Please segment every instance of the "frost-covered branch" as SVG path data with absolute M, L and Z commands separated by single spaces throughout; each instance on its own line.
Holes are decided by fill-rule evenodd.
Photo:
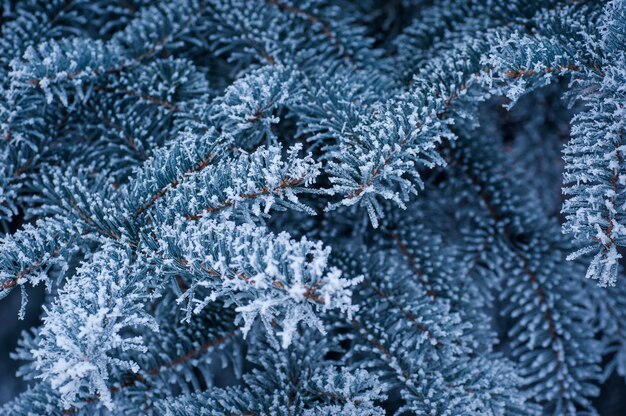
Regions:
M 51 217 L 51 218 L 39 220 L 34 226 L 28 225 L 14 234 L 4 236 L 0 242 L 2 254 L 0 258 L 0 298 L 5 297 L 15 286 L 22 286 L 28 282 L 34 285 L 43 282 L 47 285 L 51 284 L 48 271 L 54 267 L 58 267 L 61 275 L 67 270 L 69 256 L 76 251 L 83 229 L 78 225 L 61 217 Z
M 278 324 L 283 345 L 288 346 L 291 342 L 298 323 L 302 321 L 325 332 L 316 312 L 337 308 L 348 313 L 352 312 L 350 287 L 360 280 L 342 278 L 340 270 L 327 266 L 330 249 L 324 248 L 320 242 L 312 242 L 303 237 L 300 241 L 292 240 L 286 232 L 275 235 L 260 227 L 250 224 L 236 225 L 232 223 L 204 219 L 193 222 L 181 220 L 171 225 L 165 225 L 154 232 L 146 244 L 162 256 L 163 271 L 172 274 L 183 273 L 192 277 L 191 286 L 179 297 L 179 302 L 187 302 L 187 319 L 191 319 L 192 312 L 198 314 L 208 304 L 218 299 L 235 304 L 240 317 L 244 321 L 243 334 L 247 333 L 256 319 L 260 319 L 269 332 L 273 332 L 272 326 Z
M 111 409 L 113 403 L 107 381 L 114 373 L 122 370 L 139 371 L 136 361 L 117 358 L 116 353 L 124 351 L 146 351 L 142 336 L 132 332 L 147 328 L 153 331 L 159 330 L 153 319 L 144 309 L 144 302 L 149 299 L 151 282 L 137 270 L 131 269 L 131 254 L 128 250 L 116 248 L 112 243 L 105 243 L 101 251 L 94 255 L 93 259 L 83 265 L 76 274 L 59 293 L 59 297 L 47 312 L 40 335 L 41 339 L 38 349 L 33 352 L 37 367 L 41 372 L 39 378 L 49 381 L 52 387 L 60 391 L 65 408 L 75 404 L 82 399 L 98 394 L 103 404 Z

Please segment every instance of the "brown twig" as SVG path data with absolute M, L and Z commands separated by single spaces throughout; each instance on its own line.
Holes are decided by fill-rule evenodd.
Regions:
M 538 73 L 537 70 L 529 69 L 510 69 L 505 71 L 505 75 L 509 78 L 513 79 L 523 77 L 534 75 Z M 580 67 L 576 65 L 569 65 L 554 67 L 549 66 L 540 71 L 538 72 L 546 73 L 557 73 L 565 71 L 579 71 Z
M 547 298 L 541 283 L 536 275 L 533 271 L 527 258 L 514 244 L 511 237 L 506 224 L 504 224 L 504 228 L 502 235 L 508 242 L 513 253 L 522 263 L 524 272 L 527 276 L 541 305 L 545 308 L 544 316 L 548 324 L 548 328 L 551 341 L 551 347 L 557 366 L 557 371 L 561 371 L 562 363 L 558 351 L 554 348 L 559 336 L 556 329 L 556 324 L 553 314 L 548 305 Z M 502 222 L 502 218 L 491 200 L 490 196 L 486 193 L 477 176 L 470 171 L 466 171 L 471 182 L 481 190 L 477 194 L 486 206 L 491 217 L 498 223 Z M 562 380 L 558 380 L 560 393 L 563 396 L 566 390 Z
M 265 0 L 267 4 L 276 5 L 279 9 L 290 12 L 303 17 L 313 25 L 320 24 L 322 33 L 329 39 L 333 47 L 338 50 L 341 56 L 347 60 L 350 64 L 355 65 L 355 60 L 346 50 L 341 44 L 334 33 L 330 29 L 329 25 L 324 22 L 316 16 L 293 5 L 283 3 L 278 0 Z
M 278 187 L 272 190 L 266 187 L 264 187 L 257 191 L 239 195 L 239 198 L 246 200 L 252 200 L 265 195 L 276 192 L 279 192 L 288 188 L 295 187 L 304 181 L 304 178 L 291 179 L 289 178 L 284 178 L 281 182 Z M 203 209 L 198 213 L 186 216 L 185 219 L 192 221 L 202 218 L 204 213 L 214 213 L 231 206 L 236 202 L 231 199 L 226 199 L 226 200 L 218 202 L 216 206 Z
M 154 96 L 149 95 L 138 92 L 128 89 L 117 89 L 109 87 L 104 87 L 96 86 L 94 89 L 99 92 L 103 92 L 108 93 L 125 95 L 138 98 L 152 103 L 172 111 L 172 112 L 177 113 L 181 111 L 179 107 L 174 104 Z
M 408 249 L 404 244 L 398 234 L 393 234 L 392 237 L 395 242 L 398 249 L 408 262 L 409 266 L 414 272 L 417 276 L 420 282 L 424 287 L 426 291 L 427 295 L 434 299 L 437 297 L 437 293 L 434 289 L 431 284 L 428 280 L 423 270 L 418 266 L 417 262 Z
M 156 203 L 159 199 L 165 196 L 170 189 L 175 189 L 179 185 L 181 178 L 176 178 L 169 184 L 160 190 L 151 197 L 150 200 L 141 207 L 135 212 L 135 218 L 139 217 L 143 213 Z M 182 175 L 182 178 L 191 174 L 191 173 L 198 172 L 208 166 L 215 156 L 212 152 L 207 155 L 201 161 Z

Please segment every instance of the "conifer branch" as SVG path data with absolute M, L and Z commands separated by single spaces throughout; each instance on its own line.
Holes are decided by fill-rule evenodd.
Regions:
M 287 178 L 282 179 L 278 187 L 272 190 L 266 187 L 264 187 L 257 191 L 238 195 L 238 199 L 242 200 L 251 201 L 256 199 L 261 196 L 269 195 L 271 193 L 279 193 L 287 189 L 295 187 L 301 184 L 305 181 L 305 177 L 295 179 Z M 227 199 L 222 201 L 217 202 L 216 206 L 202 209 L 199 213 L 185 216 L 185 218 L 192 221 L 200 219 L 203 214 L 209 214 L 217 212 L 225 208 L 228 208 L 234 205 L 235 201 L 231 199 Z
M 131 378 L 120 384 L 120 387 L 111 387 L 109 390 L 111 394 L 115 394 L 126 388 L 132 387 L 137 382 L 144 384 L 149 383 L 145 376 L 152 377 L 156 377 L 162 374 L 163 372 L 184 364 L 206 353 L 215 347 L 225 343 L 240 334 L 238 329 L 228 333 L 223 336 L 212 339 L 207 341 L 198 347 L 174 358 L 166 363 L 148 370 L 134 373 Z M 100 398 L 98 395 L 93 397 L 84 399 L 81 403 L 90 404 L 98 402 Z M 63 414 L 75 414 L 78 410 L 77 408 L 63 409 Z
M 170 183 L 152 196 L 148 202 L 147 202 L 136 211 L 134 215 L 136 218 L 140 216 L 153 206 L 158 200 L 162 198 L 166 195 L 168 191 L 175 189 L 179 184 L 182 179 L 196 172 L 200 172 L 205 168 L 210 165 L 215 156 L 213 153 L 209 153 L 193 167 L 183 173 L 180 178 L 176 178 Z
M 434 299 L 437 297 L 437 292 L 435 291 L 425 275 L 423 270 L 419 267 L 417 262 L 415 258 L 411 255 L 402 241 L 399 235 L 393 233 L 392 237 L 395 242 L 397 247 L 400 252 L 405 258 L 411 268 L 426 291 L 427 295 Z
M 19 287 L 23 317 L 31 286 L 45 284 L 42 324 L 22 334 L 11 357 L 24 363 L 17 374 L 32 386 L 0 408 L 0 414 L 163 414 L 168 416 L 285 414 L 294 416 L 407 414 L 522 415 L 596 413 L 595 407 L 618 394 L 605 378 L 613 371 L 626 375 L 625 286 L 618 280 L 626 244 L 626 30 L 626 1 L 452 0 L 416 5 L 420 1 L 236 0 L 104 1 L 8 1 L 0 36 L 0 289 L 0 299 Z
M 312 26 L 321 25 L 321 30 L 325 37 L 327 37 L 333 46 L 340 54 L 344 58 L 351 64 L 355 65 L 356 63 L 354 59 L 340 43 L 336 36 L 330 29 L 328 25 L 320 20 L 318 17 L 299 8 L 293 5 L 287 4 L 277 0 L 265 0 L 267 4 L 276 5 L 279 9 L 290 12 L 303 17 L 310 22 Z
M 109 87 L 103 87 L 97 86 L 94 88 L 96 91 L 114 94 L 119 94 L 138 98 L 142 100 L 150 102 L 168 110 L 172 111 L 173 113 L 177 113 L 181 111 L 179 107 L 174 104 L 156 97 L 145 94 L 140 93 L 129 89 L 117 89 Z

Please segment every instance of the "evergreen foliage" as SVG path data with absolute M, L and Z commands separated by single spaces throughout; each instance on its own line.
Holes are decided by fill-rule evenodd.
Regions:
M 598 415 L 598 397 L 608 376 L 626 377 L 626 286 L 622 266 L 626 229 L 626 1 L 564 0 L 27 0 L 2 2 L 0 51 L 0 300 L 18 291 L 23 305 L 14 319 L 23 319 L 31 286 L 45 285 L 40 325 L 22 334 L 12 357 L 23 364 L 17 375 L 26 380 L 27 390 L 0 406 L 0 413 L 10 415 L 406 415 Z

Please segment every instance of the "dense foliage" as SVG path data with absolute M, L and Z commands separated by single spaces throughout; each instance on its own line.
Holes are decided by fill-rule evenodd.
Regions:
M 46 286 L 41 325 L 24 332 L 12 357 L 23 364 L 18 373 L 30 387 L 0 409 L 5 415 L 385 415 L 474 415 L 595 414 L 594 401 L 607 377 L 626 377 L 626 285 L 621 264 L 626 234 L 626 0 L 27 0 L 4 1 L 0 46 L 0 299 L 21 292 L 22 310 L 10 319 L 24 318 L 31 286 Z

